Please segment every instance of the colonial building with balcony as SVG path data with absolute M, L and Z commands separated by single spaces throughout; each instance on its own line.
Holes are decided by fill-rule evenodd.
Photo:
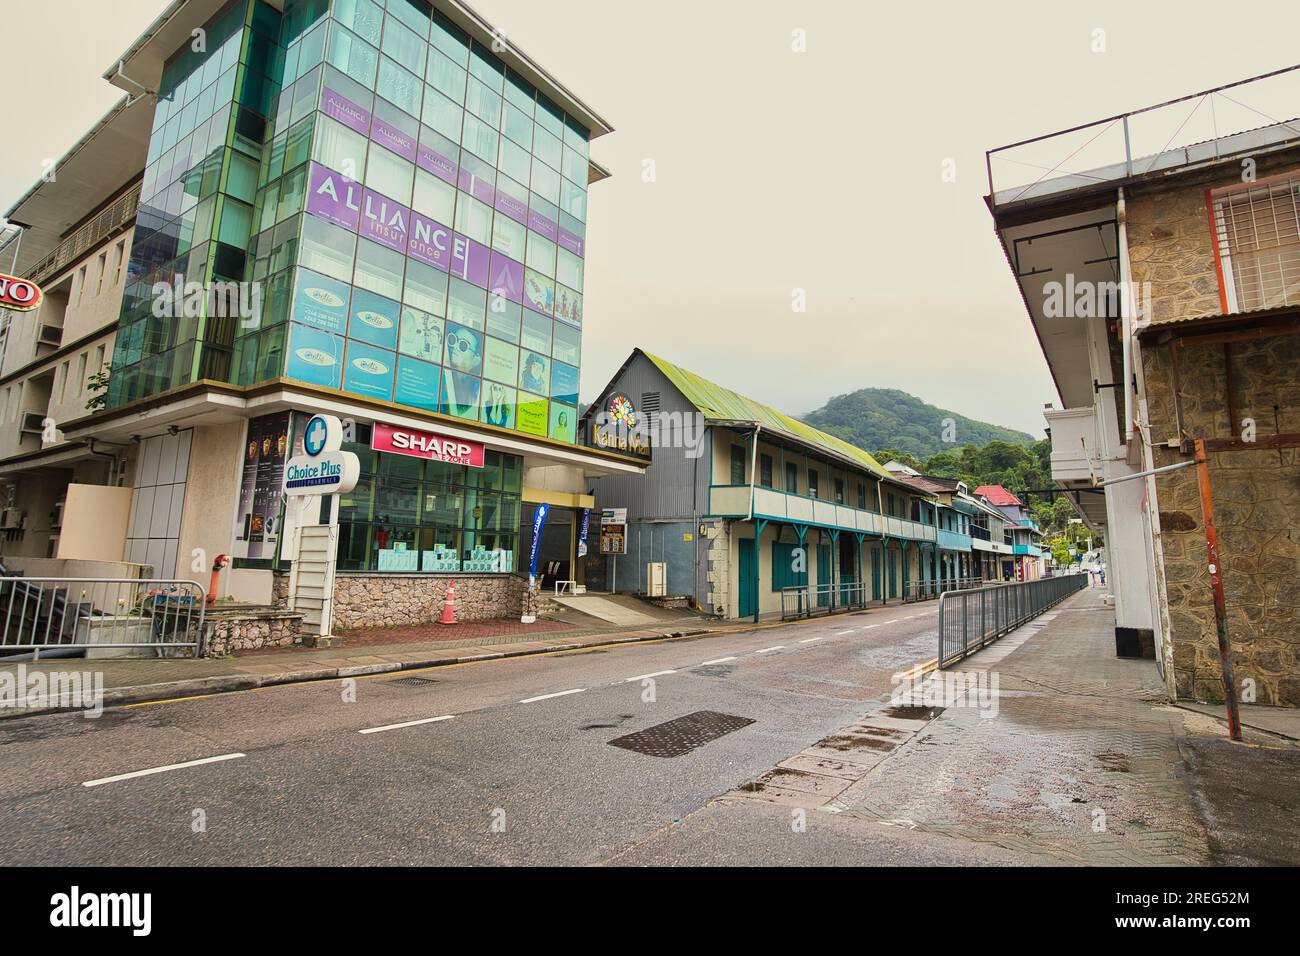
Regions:
M 603 446 L 620 427 L 645 436 L 653 457 L 644 477 L 603 476 L 589 482 L 598 508 L 627 508 L 627 554 L 592 558 L 601 571 L 588 570 L 589 582 L 603 578 L 608 588 L 634 593 L 647 591 L 647 565 L 665 563 L 668 594 L 691 597 L 697 605 L 726 618 L 760 618 L 781 613 L 783 589 L 804 588 L 813 604 L 891 602 L 931 590 L 938 574 L 938 499 L 891 474 L 865 451 L 659 357 L 636 348 L 585 415 L 582 424 L 590 443 Z
M 984 583 L 1015 580 L 1015 570 L 1011 560 L 1015 548 L 1009 538 L 1011 521 L 982 497 L 973 496 L 965 483 L 956 479 L 921 474 L 897 461 L 886 464 L 887 470 L 922 493 L 934 496 L 937 502 L 937 545 L 933 555 L 933 569 L 938 591 L 979 586 Z
M 1292 67 L 992 150 L 988 156 L 990 210 L 1005 254 L 1060 394 L 1063 410 L 1049 411 L 1053 476 L 1089 525 L 1105 532 L 1119 656 L 1155 656 L 1171 698 L 1220 699 L 1225 695 L 1210 565 L 1223 576 L 1227 639 L 1236 679 L 1233 689 L 1244 701 L 1300 706 L 1300 578 L 1300 494 L 1300 130 L 1268 116 L 1294 116 L 1300 97 L 1300 67 Z M 1218 562 L 1207 558 L 1207 504 L 1216 518 Z M 1209 481 L 1199 480 L 1194 461 L 1200 445 Z

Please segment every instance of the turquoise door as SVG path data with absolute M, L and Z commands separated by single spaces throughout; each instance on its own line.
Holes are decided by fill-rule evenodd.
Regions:
M 739 539 L 739 616 L 743 618 L 755 615 L 757 607 L 756 558 L 753 539 Z
M 881 550 L 872 548 L 870 552 L 871 560 L 872 596 L 873 600 L 881 600 Z
M 829 544 L 818 544 L 818 571 L 817 578 L 819 586 L 817 600 L 818 606 L 828 606 L 830 601 L 830 594 L 829 587 L 832 583 L 832 553 Z M 824 584 L 825 590 L 821 589 Z
M 897 584 L 895 554 L 891 549 L 888 553 L 888 583 L 889 595 L 892 599 L 897 597 Z

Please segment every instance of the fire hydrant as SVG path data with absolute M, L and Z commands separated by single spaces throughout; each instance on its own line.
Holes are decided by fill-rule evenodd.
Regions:
M 206 598 L 206 603 L 211 604 L 215 603 L 217 596 L 217 590 L 220 571 L 230 564 L 230 557 L 225 554 L 219 554 L 215 559 L 213 563 L 209 589 Z

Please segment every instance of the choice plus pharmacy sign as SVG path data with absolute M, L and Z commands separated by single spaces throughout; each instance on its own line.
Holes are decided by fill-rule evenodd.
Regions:
M 375 423 L 372 430 L 372 448 L 378 451 L 398 454 L 479 468 L 484 467 L 485 446 L 481 443 L 420 430 L 399 428 L 383 423 Z
M 304 455 L 291 457 L 284 467 L 284 494 L 294 496 L 316 495 L 345 493 L 354 489 L 359 477 L 359 459 L 354 453 L 341 451 L 343 427 L 338 417 L 327 415 L 315 415 L 307 423 L 303 436 Z

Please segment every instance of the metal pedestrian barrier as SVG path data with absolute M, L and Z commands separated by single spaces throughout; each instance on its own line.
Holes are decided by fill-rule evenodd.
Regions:
M 1069 574 L 1040 580 L 969 590 L 950 591 L 940 594 L 938 612 L 938 668 L 943 667 L 981 649 L 1007 633 L 1035 618 L 1049 608 L 1089 585 L 1087 574 Z
M 22 658 L 83 656 L 89 658 L 201 656 L 204 629 L 205 593 L 197 582 L 182 580 L 79 578 L 45 578 L 0 576 L 0 662 Z
M 806 587 L 784 587 L 781 592 L 781 620 L 794 620 L 865 608 L 869 600 L 869 585 L 859 582 L 842 582 L 834 584 L 822 584 Z

